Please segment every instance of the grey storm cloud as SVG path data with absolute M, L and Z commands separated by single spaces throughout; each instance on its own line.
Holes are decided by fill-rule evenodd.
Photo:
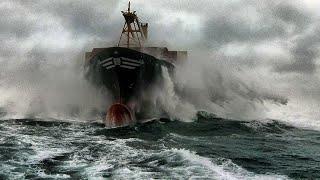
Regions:
M 319 26 L 316 19 L 312 19 L 312 16 L 303 10 L 288 4 L 280 3 L 282 4 L 278 5 L 274 12 L 275 17 L 277 17 L 286 22 L 290 25 L 293 25 L 295 30 L 298 31 L 294 35 L 298 36 L 298 38 L 292 42 L 295 44 L 290 47 L 290 51 L 292 58 L 290 63 L 285 63 L 279 66 L 276 66 L 275 69 L 278 72 L 283 73 L 287 72 L 306 73 L 315 73 L 317 68 L 316 60 L 319 55 L 318 50 L 320 40 L 319 35 Z M 311 29 L 315 29 L 310 32 L 305 32 Z
M 273 14 L 276 18 L 279 18 L 284 21 L 288 23 L 290 23 L 297 26 L 298 29 L 303 28 L 310 23 L 311 23 L 311 19 L 310 14 L 309 14 L 302 9 L 300 7 L 300 9 L 296 7 L 291 4 L 287 3 L 281 3 L 274 7 Z
M 241 43 L 253 47 L 257 44 L 262 43 L 267 43 L 274 40 L 280 41 L 284 47 L 290 54 L 291 60 L 288 62 L 281 59 L 283 57 L 273 57 L 278 58 L 278 62 L 272 65 L 276 72 L 283 73 L 289 73 L 293 72 L 300 73 L 315 73 L 317 69 L 316 61 L 319 56 L 318 50 L 319 44 L 319 31 L 315 30 L 308 32 L 312 26 L 317 26 L 319 18 L 314 16 L 302 7 L 288 1 L 281 1 L 279 4 L 274 1 L 259 1 L 259 3 L 253 3 L 253 1 L 240 1 L 237 5 L 227 6 L 223 12 L 219 14 L 219 9 L 214 9 L 208 14 L 206 14 L 206 18 L 202 41 L 209 47 L 218 49 L 233 43 Z M 240 59 L 250 59 L 255 58 L 255 64 L 260 60 L 264 58 L 257 53 L 249 52 L 237 57 Z M 240 17 L 238 11 L 243 12 Z M 256 19 L 252 22 L 250 19 Z M 246 12 L 248 14 L 243 16 Z
M 28 39 L 35 33 L 47 30 L 58 31 L 58 28 L 62 27 L 64 31 L 68 32 L 74 36 L 74 38 L 94 36 L 98 38 L 106 38 L 114 36 L 114 32 L 118 32 L 116 28 L 120 21 L 115 21 L 110 18 L 114 13 L 114 7 L 117 7 L 118 1 L 113 0 L 107 1 L 98 0 L 94 3 L 90 3 L 87 1 L 80 0 L 72 1 L 38 1 L 38 2 L 26 0 L 27 1 L 5 1 L 0 4 L 1 13 L 1 19 L 0 17 L 2 40 L 9 40 L 9 38 L 22 42 Z
M 119 31 L 116 26 L 121 22 L 119 17 L 119 21 L 111 21 L 110 18 L 111 15 L 115 14 L 115 10 L 109 7 L 116 7 L 118 2 L 113 0 L 111 1 L 99 1 L 96 3 L 90 3 L 86 1 L 61 1 L 58 3 L 54 3 L 48 2 L 47 6 L 47 10 L 63 21 L 63 25 L 75 35 L 84 35 L 86 36 L 91 35 L 95 35 L 101 38 L 109 37 L 114 35 L 114 33 Z
M 5 9 L 1 9 L 1 15 L 0 19 L 1 27 L 1 31 L 2 35 L 7 37 L 14 36 L 17 38 L 24 38 L 30 36 L 30 34 L 34 32 L 35 28 L 34 27 L 34 22 L 30 21 L 28 21 L 28 19 L 17 18 L 13 16 L 9 16 L 11 15 L 15 13 L 17 13 L 13 10 Z
M 249 42 L 264 40 L 286 35 L 285 30 L 280 24 L 274 24 L 266 27 L 262 29 L 255 29 L 245 25 L 242 19 L 236 22 L 232 22 L 231 20 L 226 17 L 221 18 L 208 20 L 208 26 L 206 32 L 205 40 L 212 42 L 217 45 L 220 46 L 227 43 L 240 41 Z
M 216 51 L 234 43 L 240 43 L 253 48 L 257 44 L 277 40 L 282 44 L 289 54 L 290 61 L 283 60 L 279 56 L 272 59 L 280 58 L 278 62 L 271 65 L 273 70 L 282 74 L 291 72 L 304 73 L 314 73 L 317 69 L 319 31 L 306 32 L 320 19 L 311 15 L 301 4 L 296 4 L 290 1 L 234 1 L 209 0 L 193 1 L 154 1 L 146 2 L 137 0 L 132 2 L 134 8 L 150 20 L 151 38 L 179 46 L 184 45 L 190 49 L 194 47 Z M 0 50 L 1 59 L 16 55 L 15 51 L 33 53 L 35 48 L 42 50 L 46 53 L 51 50 L 42 46 L 40 42 L 42 37 L 54 39 L 59 39 L 60 34 L 49 35 L 50 32 L 60 31 L 70 34 L 69 40 L 62 39 L 63 43 L 67 41 L 80 47 L 90 48 L 103 44 L 116 43 L 123 21 L 120 13 L 120 9 L 125 9 L 127 1 L 107 0 L 86 1 L 80 0 L 65 1 L 61 0 L 53 1 L 45 0 L 41 1 L 25 0 L 16 1 L 2 1 L 0 5 L 1 41 L 2 46 Z M 240 59 L 249 59 L 247 62 L 253 62 L 253 59 L 262 59 L 266 57 L 259 57 L 259 53 L 250 52 L 237 56 Z M 166 19 L 172 12 L 176 12 L 176 17 Z M 45 32 L 37 37 L 31 37 L 38 32 Z M 15 43 L 22 44 L 14 48 Z M 191 30 L 192 26 L 199 30 Z M 250 67 L 260 64 L 256 62 Z M 79 46 L 78 39 L 82 40 Z M 27 49 L 24 43 L 29 45 Z M 34 44 L 30 45 L 32 39 Z M 195 20 L 189 17 L 196 17 Z
M 260 1 L 260 3 L 254 3 L 251 1 L 246 1 L 244 2 L 240 1 L 238 6 L 234 6 L 226 7 L 226 11 L 221 15 L 217 14 L 218 10 L 212 12 L 207 18 L 206 26 L 204 32 L 205 33 L 204 40 L 210 41 L 220 46 L 224 44 L 237 41 L 250 43 L 260 41 L 271 40 L 275 38 L 281 38 L 285 40 L 290 36 L 288 29 L 292 26 L 297 31 L 305 30 L 312 21 L 311 16 L 307 13 L 291 4 L 287 1 L 283 1 L 279 4 L 277 4 L 272 1 Z M 248 13 L 244 16 L 239 16 L 239 10 L 243 13 Z M 256 18 L 255 22 L 250 22 L 250 18 Z M 251 10 L 254 13 L 250 13 Z
M 276 71 L 281 72 L 286 72 L 315 73 L 317 69 L 316 61 L 319 56 L 320 36 L 319 37 L 320 31 L 320 27 L 318 24 L 314 30 L 309 33 L 302 35 L 295 40 L 295 45 L 290 49 L 293 59 L 292 57 L 292 62 L 288 64 L 284 64 L 280 66 L 276 67 Z

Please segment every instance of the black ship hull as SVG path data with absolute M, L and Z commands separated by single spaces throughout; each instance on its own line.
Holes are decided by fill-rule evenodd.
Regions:
M 110 107 L 107 107 L 107 115 L 105 119 L 105 124 L 110 127 L 126 126 L 135 123 L 136 121 L 154 118 L 161 118 L 163 115 L 159 109 L 157 108 L 153 97 L 147 97 L 153 94 L 149 92 L 157 86 L 161 85 L 162 79 L 162 72 L 165 67 L 170 73 L 174 70 L 174 65 L 167 61 L 155 58 L 154 56 L 132 49 L 120 47 L 111 47 L 109 48 L 101 48 L 95 52 L 92 52 L 85 65 L 87 79 L 97 87 L 106 88 L 111 95 L 113 102 Z

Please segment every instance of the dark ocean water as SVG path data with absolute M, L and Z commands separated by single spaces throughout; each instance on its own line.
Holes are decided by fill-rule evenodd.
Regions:
M 105 129 L 102 125 L 93 123 L 73 123 L 44 119 L 0 120 L 0 179 L 134 179 L 264 179 L 315 179 L 320 178 L 320 132 L 295 128 L 273 120 L 247 122 L 223 119 L 201 112 L 193 123 L 186 123 L 178 121 L 154 122 L 133 127 L 117 129 Z

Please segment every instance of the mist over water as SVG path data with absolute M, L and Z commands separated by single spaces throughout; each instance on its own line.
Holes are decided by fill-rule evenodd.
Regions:
M 274 119 L 297 127 L 320 130 L 319 117 L 319 113 L 316 109 L 320 105 L 318 99 L 311 99 L 306 95 L 287 87 L 283 87 L 283 82 L 277 78 L 273 79 L 258 70 L 248 70 L 243 68 L 241 64 L 237 64 L 232 57 L 225 57 L 218 53 L 209 53 L 201 51 L 197 52 L 193 51 L 189 56 L 188 61 L 177 67 L 174 79 L 177 91 L 182 101 L 187 102 L 186 106 L 190 107 L 190 103 L 195 111 L 204 110 L 216 114 L 217 116 L 229 119 L 239 119 L 248 121 L 255 120 L 259 120 L 263 122 L 269 119 Z
M 257 79 L 251 78 L 247 72 L 239 70 L 237 66 L 232 66 L 219 57 L 212 57 L 212 55 L 191 55 L 190 59 L 180 67 L 177 68 L 177 72 L 175 78 L 178 88 L 182 89 L 182 93 L 185 99 L 191 102 L 199 110 L 201 109 L 216 113 L 219 116 L 227 118 L 246 119 L 266 118 L 264 111 L 264 102 L 267 101 L 274 104 L 281 105 L 285 105 L 287 102 L 287 98 L 262 83 Z
M 225 57 L 201 51 L 197 52 L 194 51 L 190 53 L 187 61 L 176 65 L 176 73 L 170 77 L 167 70 L 163 69 L 163 83 L 160 89 L 155 89 L 152 95 L 160 102 L 159 106 L 173 119 L 190 122 L 199 110 L 204 110 L 215 114 L 220 117 L 230 119 L 249 120 L 257 120 L 276 119 L 298 127 L 309 128 L 318 130 L 320 126 L 317 117 L 318 113 L 311 114 L 309 106 L 300 106 L 309 103 L 308 99 L 301 99 L 297 100 L 284 94 L 277 86 L 279 82 L 265 83 L 267 80 L 263 76 L 242 70 L 240 66 L 230 63 Z M 9 63 L 1 67 L 1 99 L 0 103 L 3 119 L 34 117 L 53 118 L 65 120 L 88 121 L 99 121 L 100 117 L 97 112 L 104 112 L 111 103 L 107 91 L 93 87 L 84 77 L 83 64 L 83 58 L 78 54 L 72 54 L 73 59 L 58 61 L 50 58 L 43 61 L 37 58 L 15 63 Z M 317 101 L 312 101 L 316 107 Z
M 1 110 L 5 113 L 4 119 L 19 118 L 38 118 L 54 118 L 59 119 L 87 121 L 93 120 L 98 117 L 98 112 L 103 112 L 110 102 L 108 93 L 104 90 L 95 88 L 84 79 L 83 67 L 75 63 L 76 61 L 71 63 L 67 62 L 61 62 L 57 64 L 51 64 L 50 61 L 55 61 L 50 59 L 49 61 L 42 62 L 38 59 L 31 60 L 18 64 L 10 65 L 10 69 L 2 68 L 1 85 L 0 90 L 1 94 L 0 98 Z
M 83 60 L 75 58 L 74 62 L 62 62 L 50 64 L 51 59 L 48 61 L 42 62 L 37 59 L 29 59 L 29 61 L 18 64 L 11 65 L 7 68 L 2 68 L 1 89 L 1 106 L 8 116 L 23 118 L 31 116 L 53 117 L 58 116 L 67 119 L 73 116 L 86 117 L 91 111 L 96 110 L 104 111 L 110 103 L 107 91 L 100 89 L 95 89 L 89 82 L 85 80 L 82 64 L 77 63 Z M 228 68 L 213 59 L 203 62 L 204 57 L 191 57 L 188 61 L 176 67 L 176 72 L 173 77 L 170 77 L 168 72 L 164 67 L 162 76 L 164 80 L 160 91 L 158 88 L 154 94 L 158 98 L 161 103 L 161 107 L 173 118 L 189 121 L 193 118 L 198 110 L 205 110 L 226 118 L 251 119 L 264 118 L 264 101 L 269 101 L 274 104 L 285 105 L 286 99 L 276 94 L 271 94 L 261 87 L 249 87 L 250 82 L 242 80 L 232 68 Z

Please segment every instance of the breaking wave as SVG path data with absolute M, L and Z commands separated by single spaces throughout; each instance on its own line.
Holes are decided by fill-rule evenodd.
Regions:
M 176 65 L 176 74 L 171 76 L 165 67 L 162 72 L 163 82 L 162 87 L 152 94 L 160 104 L 161 108 L 173 119 L 189 122 L 193 121 L 196 113 L 202 110 L 213 113 L 220 117 L 227 119 L 236 119 L 249 121 L 256 120 L 275 119 L 297 127 L 320 130 L 320 122 L 318 117 L 318 113 L 313 110 L 301 108 L 302 102 L 289 99 L 276 91 L 274 87 L 263 84 L 263 80 L 252 78 L 250 74 L 234 68 L 230 68 L 228 64 L 224 64 L 211 58 L 205 58 L 195 55 L 183 64 Z M 62 62 L 52 63 L 53 60 L 47 61 L 39 61 L 30 59 L 30 61 L 13 62 L 7 64 L 1 68 L 0 91 L 0 119 L 21 119 L 25 118 L 60 119 L 72 121 L 99 121 L 100 117 L 99 112 L 104 112 L 110 103 L 108 92 L 94 88 L 83 78 L 82 63 L 78 63 L 78 59 L 71 63 Z M 305 107 L 309 107 L 308 102 L 304 102 Z M 316 102 L 312 107 L 316 106 L 318 102 Z
M 35 118 L 48 118 L 63 119 L 88 121 L 97 118 L 97 114 L 106 108 L 109 102 L 109 96 L 107 92 L 93 87 L 86 81 L 84 79 L 84 74 L 82 71 L 82 67 L 74 65 L 76 63 L 66 64 L 51 65 L 46 62 L 36 63 L 32 62 L 24 62 L 19 65 L 11 65 L 14 67 L 8 68 L 2 68 L 3 72 L 6 72 L 1 74 L 0 85 L 0 103 L 1 119 Z
M 163 134 L 151 135 L 154 133 L 147 133 L 147 128 L 142 127 L 136 132 L 129 129 L 124 132 L 107 130 L 102 127 L 93 125 L 61 123 L 51 122 L 37 122 L 30 120 L 23 121 L 4 121 L 0 123 L 0 132 L 5 135 L 1 138 L 1 144 L 6 148 L 0 148 L 1 153 L 0 160 L 1 164 L 0 173 L 0 177 L 5 178 L 54 178 L 65 179 L 76 178 L 101 179 L 106 178 L 125 179 L 129 178 L 136 179 L 161 178 L 179 179 L 183 178 L 200 179 L 287 179 L 287 176 L 268 173 L 255 173 L 247 170 L 236 164 L 230 159 L 217 156 L 203 156 L 196 152 L 185 148 L 174 147 L 180 140 L 192 146 L 197 147 L 195 143 L 200 140 L 195 136 L 195 140 L 190 137 L 172 132 Z M 11 152 L 4 153 L 5 149 L 11 147 Z
M 220 117 L 227 119 L 235 119 L 249 121 L 259 121 L 263 122 L 267 119 L 274 119 L 296 127 L 316 130 L 320 130 L 319 113 L 313 109 L 320 104 L 315 100 L 311 102 L 307 100 L 303 101 L 287 97 L 278 91 L 275 83 L 271 85 L 263 82 L 263 78 L 252 77 L 252 74 L 236 69 L 236 67 L 229 67 L 231 64 L 224 64 L 212 58 L 208 55 L 208 59 L 202 59 L 198 57 L 192 57 L 187 61 L 176 66 L 176 72 L 173 76 L 169 76 L 168 71 L 164 68 L 163 73 L 164 81 L 160 99 L 162 106 L 165 110 L 172 118 L 184 121 L 190 121 L 195 117 L 196 113 L 202 110 L 213 113 Z

